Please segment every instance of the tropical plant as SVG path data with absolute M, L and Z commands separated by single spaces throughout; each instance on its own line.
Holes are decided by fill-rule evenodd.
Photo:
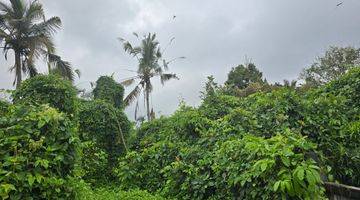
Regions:
M 72 175 L 78 155 L 79 141 L 76 132 L 76 126 L 66 115 L 46 105 L 37 106 L 21 105 L 11 105 L 5 115 L 0 115 L 0 198 L 5 199 L 71 199 L 72 194 L 66 180 L 68 176 Z
M 73 80 L 74 76 L 70 63 L 62 60 L 61 57 L 55 54 L 55 48 L 52 37 L 55 32 L 61 27 L 61 21 L 59 17 L 52 17 L 46 21 L 42 5 L 36 0 L 27 4 L 24 0 L 10 0 L 10 4 L 0 1 L 0 40 L 3 45 L 3 50 L 6 60 L 9 50 L 14 51 L 15 62 L 14 66 L 9 69 L 15 72 L 14 86 L 19 87 L 23 78 L 23 74 L 29 75 L 31 77 L 38 73 L 35 65 L 35 61 L 42 56 L 48 63 L 48 67 L 49 73 L 57 73 L 68 79 Z
M 174 59 L 167 61 L 162 58 L 163 53 L 160 48 L 159 43 L 156 39 L 156 34 L 150 34 L 144 35 L 139 46 L 133 46 L 130 42 L 120 38 L 120 41 L 123 43 L 123 47 L 126 52 L 135 57 L 136 57 L 139 63 L 137 72 L 136 76 L 125 79 L 122 84 L 126 86 L 129 86 L 135 83 L 135 81 L 139 81 L 138 82 L 135 87 L 127 96 L 124 101 L 128 105 L 138 99 L 139 95 L 143 90 L 144 100 L 146 107 L 147 118 L 149 122 L 151 119 L 150 95 L 153 90 L 153 86 L 150 80 L 155 77 L 159 77 L 162 84 L 172 79 L 178 79 L 177 74 L 169 73 L 164 73 L 164 71 L 168 70 L 168 65 L 176 59 Z M 134 34 L 138 39 L 139 37 L 135 32 Z

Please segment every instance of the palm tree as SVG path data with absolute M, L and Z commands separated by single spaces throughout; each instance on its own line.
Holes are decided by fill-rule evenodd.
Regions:
M 124 100 L 125 104 L 128 105 L 138 99 L 138 98 L 142 91 L 144 96 L 144 101 L 146 105 L 146 110 L 148 122 L 152 119 L 150 106 L 149 99 L 150 94 L 153 90 L 153 86 L 150 80 L 155 77 L 159 77 L 162 84 L 169 80 L 174 79 L 178 79 L 177 74 L 168 73 L 164 73 L 164 71 L 168 70 L 168 65 L 172 62 L 177 59 L 177 58 L 167 61 L 162 58 L 162 53 L 163 53 L 160 49 L 159 43 L 156 39 L 156 34 L 149 33 L 148 35 L 144 35 L 142 40 L 140 46 L 134 46 L 129 42 L 121 38 L 119 39 L 123 44 L 124 51 L 135 57 L 136 57 L 139 63 L 138 68 L 136 76 L 125 79 L 122 84 L 128 87 L 138 81 L 135 87 Z M 138 39 L 139 37 L 135 32 L 134 34 Z M 170 44 L 173 39 L 172 37 L 169 43 Z M 185 57 L 178 57 L 181 58 Z M 136 108 L 137 111 L 137 105 Z
M 9 49 L 14 52 L 15 62 L 14 66 L 9 69 L 15 72 L 14 86 L 16 82 L 16 87 L 19 87 L 21 83 L 23 74 L 33 76 L 37 74 L 37 70 L 34 64 L 36 59 L 40 58 L 41 56 L 47 61 L 49 73 L 58 73 L 68 79 L 73 80 L 74 76 L 70 63 L 62 60 L 59 56 L 55 55 L 55 49 L 52 36 L 61 26 L 61 21 L 59 17 L 52 17 L 46 21 L 43 8 L 41 4 L 35 0 L 25 4 L 24 0 L 10 0 L 10 4 L 0 1 L 0 43 L 3 44 L 2 48 L 6 60 Z

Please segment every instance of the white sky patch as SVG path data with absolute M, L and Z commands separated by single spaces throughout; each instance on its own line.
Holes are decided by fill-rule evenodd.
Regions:
M 171 14 L 168 8 L 164 4 L 157 0 L 153 1 L 143 0 L 128 0 L 131 9 L 136 14 L 134 18 L 127 23 L 119 25 L 121 29 L 125 30 L 129 33 L 146 31 L 150 28 L 156 28 L 160 26 L 166 22 L 170 18 Z

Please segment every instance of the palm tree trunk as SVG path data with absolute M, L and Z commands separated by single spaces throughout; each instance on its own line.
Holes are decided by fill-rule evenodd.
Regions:
M 21 84 L 22 80 L 22 76 L 21 61 L 21 57 L 20 52 L 16 50 L 15 53 L 15 68 L 16 84 L 16 88 L 19 88 Z
M 151 119 L 150 113 L 149 102 L 149 91 L 147 90 L 145 92 L 146 98 L 145 102 L 146 101 L 147 115 L 148 121 L 152 120 Z

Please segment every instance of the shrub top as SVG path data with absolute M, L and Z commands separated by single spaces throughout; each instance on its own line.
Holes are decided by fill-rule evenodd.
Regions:
M 66 113 L 70 115 L 74 114 L 76 110 L 76 89 L 72 85 L 70 81 L 64 80 L 59 77 L 55 75 L 39 75 L 32 78 L 26 80 L 22 83 L 20 88 L 14 91 L 13 95 L 12 95 L 14 103 L 31 104 L 48 104 L 62 112 Z
M 120 84 L 115 81 L 112 77 L 106 76 L 101 76 L 96 82 L 96 86 L 94 90 L 93 91 L 94 99 L 104 100 L 105 101 L 111 104 L 115 107 L 117 108 L 121 108 L 123 107 L 124 87 Z

